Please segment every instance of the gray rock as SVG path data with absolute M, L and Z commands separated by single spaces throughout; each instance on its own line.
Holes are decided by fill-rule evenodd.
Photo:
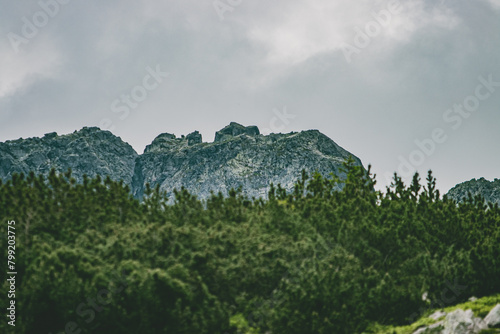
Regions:
M 172 147 L 177 147 L 178 143 L 182 141 L 182 139 L 176 139 L 176 135 L 168 133 L 163 133 L 156 137 L 151 144 L 146 146 L 145 151 L 146 152 L 150 152 L 161 151 L 164 149 L 168 149 Z
M 202 137 L 198 130 L 187 135 L 186 137 L 188 141 L 188 145 L 191 146 L 193 145 L 202 143 Z
M 448 197 L 455 200 L 457 202 L 463 202 L 467 198 L 469 193 L 474 197 L 480 195 L 485 198 L 485 202 L 498 203 L 500 206 L 500 179 L 496 179 L 493 181 L 489 181 L 484 178 L 477 179 L 479 180 L 474 179 L 457 185 L 450 190 L 447 194 Z
M 73 172 L 73 176 L 78 182 L 82 182 L 84 173 L 91 177 L 108 175 L 115 180 L 122 180 L 127 184 L 131 184 L 136 159 L 138 155 L 131 146 L 109 132 L 93 127 L 86 127 L 71 134 L 59 136 L 54 132 L 45 135 L 41 138 L 35 138 L 21 139 L 0 143 L 0 179 L 6 181 L 15 173 L 23 173 L 27 175 L 31 170 L 37 174 L 47 175 L 53 167 L 60 173 L 66 172 L 70 167 Z
M 488 314 L 484 319 L 485 323 L 491 328 L 500 328 L 500 304 L 497 304 Z
M 443 324 L 444 324 L 444 328 L 441 334 L 474 334 L 478 333 L 482 330 L 488 328 L 485 322 L 481 318 L 475 317 L 471 309 L 465 311 L 460 309 L 458 309 L 448 314 L 445 318 Z
M 299 133 L 261 135 L 257 127 L 253 126 L 246 127 L 236 123 L 232 123 L 216 133 L 216 140 L 212 143 L 203 143 L 201 135 L 198 131 L 177 138 L 174 134 L 164 133 L 156 137 L 151 144 L 146 147 L 143 154 L 139 156 L 132 147 L 108 131 L 103 131 L 97 128 L 84 128 L 71 134 L 59 136 L 55 133 L 50 133 L 41 138 L 21 139 L 0 143 L 0 179 L 6 181 L 16 172 L 41 174 L 47 175 L 53 167 L 59 172 L 64 172 L 70 167 L 77 181 L 81 183 L 84 173 L 91 177 L 98 175 L 109 176 L 115 180 L 122 180 L 131 187 L 132 193 L 140 199 L 144 193 L 145 184 L 149 182 L 152 187 L 158 185 L 172 199 L 174 190 L 183 187 L 201 199 L 207 199 L 212 192 L 222 192 L 225 196 L 231 188 L 242 187 L 248 197 L 266 197 L 270 187 L 270 183 L 279 184 L 288 191 L 292 190 L 303 169 L 310 173 L 317 171 L 326 176 L 331 173 L 341 176 L 340 169 L 343 163 L 351 154 L 339 146 L 332 140 L 316 130 L 303 131 Z M 356 165 L 361 165 L 359 158 L 353 157 Z M 338 184 L 337 189 L 341 188 L 343 184 Z
M 418 329 L 412 334 L 441 334 L 441 333 L 443 329 L 443 321 L 440 321 L 436 323 L 428 326 L 426 326 Z
M 250 126 L 246 127 L 240 124 L 233 122 L 229 125 L 219 131 L 216 132 L 215 138 L 215 142 L 218 142 L 231 139 L 234 137 L 244 134 L 248 135 L 253 137 L 259 135 L 260 133 L 259 129 L 255 126 Z
M 442 317 L 447 315 L 447 313 L 441 310 L 439 310 L 433 313 L 434 314 L 429 315 L 429 318 L 436 320 L 437 320 Z
M 160 185 L 160 189 L 166 192 L 168 197 L 173 199 L 173 190 L 184 187 L 202 199 L 208 198 L 211 192 L 222 192 L 225 196 L 231 188 L 237 188 L 241 186 L 248 197 L 267 197 L 270 183 L 279 184 L 288 191 L 292 191 L 295 183 L 300 176 L 303 168 L 310 173 L 317 171 L 325 175 L 332 173 L 339 175 L 339 169 L 343 163 L 351 154 L 327 137 L 316 130 L 303 131 L 299 133 L 260 135 L 258 130 L 251 127 L 244 127 L 236 123 L 232 123 L 217 133 L 214 143 L 200 143 L 191 145 L 180 139 L 168 139 L 168 144 L 156 138 L 153 142 L 137 160 L 133 183 L 134 195 L 140 198 L 144 192 L 144 184 L 148 182 L 152 186 Z M 361 165 L 361 161 L 354 156 L 356 165 Z

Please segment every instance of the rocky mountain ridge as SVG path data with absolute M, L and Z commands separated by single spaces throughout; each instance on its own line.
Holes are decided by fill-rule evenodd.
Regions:
M 137 154 L 131 146 L 110 132 L 94 127 L 87 127 L 68 135 L 47 134 L 41 138 L 19 139 L 0 143 L 0 179 L 6 182 L 15 172 L 27 174 L 31 171 L 46 176 L 53 167 L 59 172 L 64 172 L 70 167 L 77 181 L 81 183 L 84 173 L 92 177 L 97 175 L 108 176 L 115 180 L 122 180 L 131 187 L 132 193 L 139 198 L 144 194 L 145 184 L 149 183 L 153 187 L 157 185 L 172 199 L 174 189 L 179 189 L 183 186 L 192 193 L 203 199 L 208 197 L 212 191 L 226 194 L 232 188 L 242 187 L 248 197 L 266 197 L 270 183 L 279 184 L 291 191 L 303 168 L 310 173 L 316 171 L 325 175 L 331 173 L 339 174 L 339 169 L 345 159 L 352 155 L 357 165 L 362 165 L 360 160 L 317 130 L 310 130 L 285 134 L 262 135 L 256 126 L 244 126 L 233 122 L 216 133 L 214 142 L 204 142 L 198 130 L 179 138 L 169 133 L 160 134 L 145 149 L 142 155 Z
M 486 180 L 485 178 L 475 179 L 476 178 L 459 184 L 452 188 L 447 194 L 448 197 L 453 199 L 458 202 L 460 202 L 467 198 L 469 193 L 474 197 L 480 195 L 484 198 L 486 202 L 498 203 L 500 206 L 500 179 L 496 179 L 493 181 Z
M 84 173 L 91 177 L 109 175 L 115 180 L 122 180 L 127 184 L 131 184 L 136 159 L 138 155 L 131 146 L 108 131 L 104 131 L 94 127 L 85 127 L 68 135 L 58 135 L 54 132 L 46 134 L 40 138 L 35 137 L 26 139 L 19 139 L 0 143 L 0 179 L 6 181 L 15 173 L 23 173 L 27 175 L 31 170 L 37 174 L 47 175 L 53 167 L 59 172 L 65 172 L 68 168 L 72 169 L 74 178 L 81 183 Z

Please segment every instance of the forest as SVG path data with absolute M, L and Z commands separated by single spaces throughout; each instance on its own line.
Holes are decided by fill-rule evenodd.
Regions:
M 135 199 L 125 184 L 106 178 L 86 178 L 78 184 L 69 171 L 61 174 L 52 171 L 48 177 L 18 174 L 0 185 L 1 252 L 2 258 L 0 305 L 4 310 L 8 307 L 7 224 L 15 220 L 16 306 L 16 327 L 8 325 L 6 316 L 0 323 L 0 333 L 91 333 L 276 334 L 363 333 L 374 323 L 385 325 L 405 325 L 415 320 L 428 310 L 500 292 L 500 206 L 486 203 L 483 198 L 470 196 L 459 204 L 439 193 L 431 171 L 423 182 L 417 173 L 407 186 L 396 173 L 391 186 L 382 192 L 374 189 L 376 178 L 371 172 L 348 161 L 344 165 L 345 180 L 334 175 L 298 174 L 294 192 L 287 192 L 279 185 L 271 185 L 267 199 L 246 198 L 241 189 L 231 190 L 227 196 L 215 193 L 207 200 L 201 201 L 184 189 L 177 190 L 172 204 L 158 188 L 148 188 L 142 201 Z M 341 191 L 334 190 L 339 183 L 344 184 Z

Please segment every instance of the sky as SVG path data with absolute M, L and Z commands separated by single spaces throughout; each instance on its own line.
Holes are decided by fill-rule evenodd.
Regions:
M 233 121 L 246 125 L 257 125 L 263 134 L 317 129 L 358 157 L 377 174 L 377 188 L 385 189 L 395 171 L 408 183 L 416 170 L 424 177 L 432 169 L 442 194 L 458 183 L 475 178 L 500 179 L 500 0 L 402 0 L 398 1 L 296 0 L 191 0 L 173 1 L 109 0 L 105 1 L 61 0 L 21 1 L 5 0 L 0 3 L 0 141 L 38 136 L 55 131 L 60 134 L 70 133 L 85 126 L 97 126 L 111 131 L 133 146 L 139 154 L 159 133 L 170 132 L 178 136 L 199 130 L 207 142 L 213 141 L 215 132 Z

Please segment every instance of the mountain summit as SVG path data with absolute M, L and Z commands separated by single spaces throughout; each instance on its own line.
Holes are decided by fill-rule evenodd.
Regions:
M 115 180 L 122 180 L 131 187 L 133 195 L 139 198 L 144 194 L 146 182 L 154 188 L 157 184 L 171 199 L 174 190 L 183 187 L 200 198 L 204 199 L 210 196 L 211 191 L 226 194 L 232 188 L 242 187 L 248 197 L 266 197 L 270 183 L 279 184 L 290 192 L 303 169 L 310 173 L 316 171 L 326 175 L 333 172 L 338 175 L 340 166 L 349 156 L 353 156 L 356 165 L 362 165 L 360 160 L 338 145 L 332 140 L 317 130 L 312 130 L 282 134 L 262 135 L 256 126 L 245 126 L 233 122 L 216 133 L 214 143 L 204 143 L 198 130 L 180 138 L 170 133 L 159 134 L 145 149 L 143 155 L 138 155 L 131 146 L 110 132 L 93 127 L 76 131 L 72 134 L 59 136 L 55 133 L 48 134 L 41 138 L 21 139 L 0 143 L 0 179 L 7 180 L 16 172 L 46 174 L 54 167 L 58 172 L 65 172 L 68 168 L 72 169 L 75 178 L 80 182 L 84 174 L 108 176 Z
M 41 138 L 19 139 L 0 143 L 0 179 L 5 181 L 11 177 L 13 173 L 23 173 L 27 175 L 31 170 L 37 174 L 47 175 L 53 167 L 59 172 L 64 172 L 71 168 L 73 172 L 73 176 L 78 182 L 82 182 L 84 173 L 90 177 L 98 175 L 105 176 L 109 175 L 113 179 L 117 181 L 122 180 L 127 184 L 131 184 L 136 159 L 138 155 L 132 147 L 110 132 L 102 130 L 96 127 L 85 127 L 71 134 L 58 136 L 55 132 L 46 134 Z
M 448 192 L 447 196 L 453 199 L 458 202 L 462 202 L 467 198 L 469 193 L 474 197 L 478 195 L 483 196 L 486 202 L 498 203 L 500 206 L 500 179 L 496 179 L 493 181 L 486 180 L 484 177 L 479 179 L 474 179 L 459 184 L 454 187 Z

